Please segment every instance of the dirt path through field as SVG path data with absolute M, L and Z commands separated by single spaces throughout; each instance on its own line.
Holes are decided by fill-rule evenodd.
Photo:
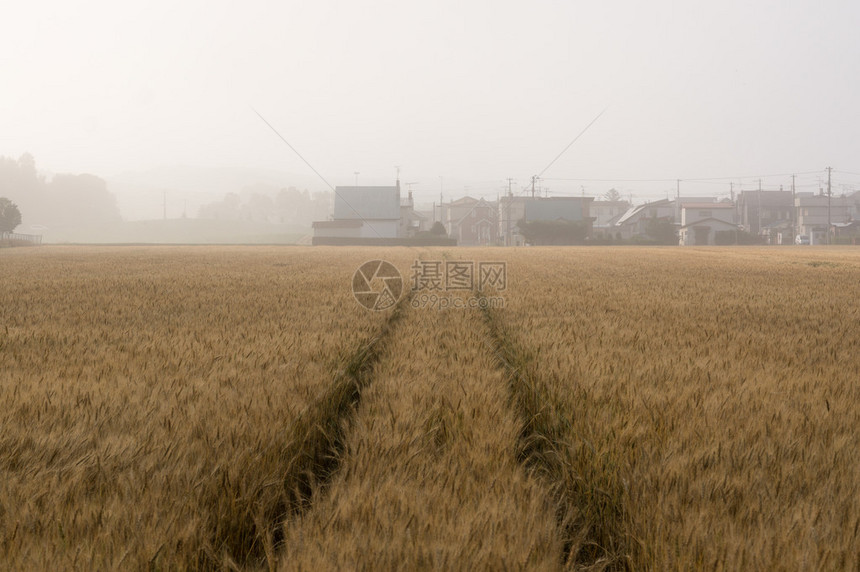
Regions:
M 340 467 L 328 490 L 302 518 L 287 522 L 281 562 L 284 569 L 407 568 L 423 567 L 499 569 L 511 567 L 558 568 L 562 551 L 554 509 L 546 490 L 516 462 L 516 444 L 520 424 L 509 403 L 505 374 L 488 348 L 487 331 L 478 310 L 434 310 L 409 308 L 379 357 L 349 433 Z

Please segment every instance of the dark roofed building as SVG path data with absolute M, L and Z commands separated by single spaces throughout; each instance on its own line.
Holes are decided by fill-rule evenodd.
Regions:
M 318 239 L 343 238 L 368 239 L 395 239 L 399 237 L 401 216 L 400 186 L 399 182 L 394 186 L 384 186 L 336 187 L 335 194 L 333 220 L 313 222 L 315 243 L 320 243 Z
M 530 198 L 525 201 L 525 213 L 524 218 L 527 222 L 563 220 L 571 222 L 585 221 L 589 223 L 594 222 L 590 215 L 590 203 L 595 199 L 591 197 L 563 197 L 541 198 Z
M 753 190 L 751 191 L 742 191 L 738 196 L 738 222 L 745 231 L 755 235 L 763 235 L 766 228 L 776 228 L 775 223 L 789 221 L 792 227 L 795 215 L 793 194 L 791 191 Z

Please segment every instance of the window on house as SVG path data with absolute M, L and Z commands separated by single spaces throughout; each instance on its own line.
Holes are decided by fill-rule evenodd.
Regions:
M 701 218 L 708 218 L 712 217 L 712 211 L 710 210 L 700 210 L 697 215 Z

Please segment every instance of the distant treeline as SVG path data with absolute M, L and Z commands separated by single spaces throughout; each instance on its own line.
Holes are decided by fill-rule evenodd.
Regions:
M 327 219 L 333 208 L 333 193 L 321 192 L 310 193 L 306 190 L 300 191 L 293 187 L 277 190 L 267 185 L 255 185 L 243 189 L 241 193 L 227 193 L 224 199 L 204 205 L 199 209 L 198 217 L 202 219 L 229 220 L 264 223 L 274 223 L 301 226 L 310 226 L 313 221 Z
M 107 190 L 106 182 L 97 176 L 86 174 L 56 174 L 49 180 L 37 173 L 35 161 L 32 155 L 26 153 L 17 160 L 0 156 L 0 196 L 8 197 L 18 206 L 22 216 L 21 232 L 35 233 L 44 228 L 96 225 L 120 221 L 120 215 L 114 195 Z

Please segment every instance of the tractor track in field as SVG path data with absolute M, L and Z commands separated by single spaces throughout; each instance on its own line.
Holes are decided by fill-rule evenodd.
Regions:
M 288 465 L 285 472 L 284 488 L 288 496 L 288 514 L 294 516 L 302 513 L 310 507 L 315 492 L 323 488 L 339 466 L 348 424 L 360 401 L 362 390 L 372 382 L 372 371 L 379 358 L 382 349 L 408 306 L 410 297 L 406 294 L 397 305 L 376 336 L 360 345 L 337 376 L 331 386 L 292 426 L 292 437 L 287 448 Z
M 411 295 L 407 293 L 398 303 L 374 336 L 361 342 L 357 348 L 345 361 L 345 366 L 338 371 L 330 385 L 286 430 L 285 446 L 277 454 L 285 461 L 278 481 L 269 485 L 280 489 L 277 495 L 264 495 L 260 489 L 239 500 L 248 507 L 241 522 L 216 523 L 212 543 L 219 550 L 223 550 L 244 565 L 263 566 L 267 561 L 271 564 L 277 557 L 277 548 L 284 538 L 283 527 L 289 520 L 300 516 L 310 509 L 318 496 L 324 493 L 332 476 L 339 468 L 350 422 L 361 400 L 362 391 L 373 381 L 372 372 L 384 347 L 410 303 Z M 220 567 L 218 554 L 211 554 L 198 564 L 206 568 Z M 262 504 L 262 518 L 259 509 Z
M 614 570 L 626 570 L 630 568 L 627 550 L 621 530 L 624 511 L 618 498 L 601 490 L 577 469 L 571 446 L 577 439 L 573 419 L 577 413 L 555 395 L 548 382 L 537 375 L 533 358 L 509 337 L 494 310 L 482 307 L 481 311 L 488 333 L 488 349 L 496 358 L 499 367 L 506 371 L 511 403 L 522 422 L 516 449 L 518 462 L 525 468 L 541 477 L 557 508 L 556 517 L 563 543 L 561 565 Z

